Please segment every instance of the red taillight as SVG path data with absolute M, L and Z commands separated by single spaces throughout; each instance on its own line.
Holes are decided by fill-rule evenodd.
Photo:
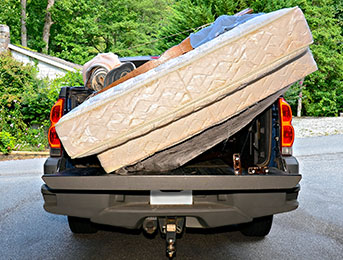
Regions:
M 292 111 L 290 105 L 286 102 L 284 98 L 280 98 L 279 101 L 280 117 L 281 123 L 280 130 L 281 142 L 281 146 L 282 154 L 287 155 L 291 155 L 291 148 L 293 144 L 295 135 L 294 129 L 292 125 Z
M 50 113 L 50 117 L 51 125 L 49 129 L 48 135 L 48 139 L 50 147 L 53 149 L 61 149 L 61 143 L 56 132 L 55 125 L 63 115 L 64 101 L 65 100 L 61 98 L 60 100 L 59 98 L 52 108 Z M 57 153 L 60 155 L 60 152 Z
M 55 126 L 51 126 L 49 130 L 48 135 L 49 144 L 51 148 L 61 148 L 61 143 L 56 132 Z
M 282 120 L 285 122 L 291 122 L 292 120 L 292 113 L 289 105 L 288 104 L 287 102 L 286 104 L 282 104 L 282 117 L 283 115 Z
M 64 99 L 58 99 L 58 100 L 54 105 L 51 110 L 50 115 L 50 120 L 52 125 L 57 123 L 59 120 L 63 115 Z
M 292 145 L 294 141 L 294 130 L 292 126 L 290 125 L 285 125 L 287 126 L 283 126 L 283 141 L 282 139 L 283 143 L 282 142 L 283 146 L 289 147 L 292 146 Z

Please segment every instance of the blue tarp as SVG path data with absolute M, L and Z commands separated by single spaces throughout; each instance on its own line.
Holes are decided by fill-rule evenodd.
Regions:
M 235 16 L 223 15 L 217 18 L 214 23 L 207 27 L 202 29 L 199 31 L 190 35 L 190 42 L 193 48 L 199 47 L 201 45 L 228 31 L 241 24 L 251 19 L 263 14 L 264 13 L 260 13 L 256 14 L 247 14 L 240 16 Z

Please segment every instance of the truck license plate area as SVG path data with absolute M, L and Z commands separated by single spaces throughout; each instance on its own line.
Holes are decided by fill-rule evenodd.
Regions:
M 150 193 L 150 204 L 153 205 L 192 205 L 193 203 L 193 199 L 192 192 L 191 190 L 177 191 L 168 191 L 168 192 L 157 190 L 151 190 Z

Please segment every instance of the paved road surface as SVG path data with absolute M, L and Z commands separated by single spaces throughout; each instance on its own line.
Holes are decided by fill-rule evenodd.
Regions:
M 295 211 L 288 213 L 276 215 L 271 232 L 266 238 L 262 239 L 244 237 L 233 228 L 220 229 L 213 232 L 193 230 L 188 230 L 178 242 L 177 259 L 342 259 L 343 251 L 343 135 L 298 139 L 295 145 L 295 153 L 301 164 L 301 171 L 303 175 L 302 188 L 300 195 L 300 207 Z M 0 259 L 137 259 L 164 259 L 164 241 L 159 237 L 152 239 L 147 239 L 140 233 L 131 232 L 103 227 L 101 231 L 94 235 L 82 235 L 76 236 L 70 233 L 67 222 L 66 217 L 54 215 L 45 212 L 42 207 L 43 201 L 40 193 L 42 166 L 44 159 L 32 159 L 34 160 L 0 162 Z

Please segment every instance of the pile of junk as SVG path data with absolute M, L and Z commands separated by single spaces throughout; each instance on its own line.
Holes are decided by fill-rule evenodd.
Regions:
M 294 83 L 318 69 L 308 46 L 313 42 L 311 33 L 302 11 L 297 7 L 278 10 L 270 13 L 251 14 L 251 8 L 232 16 L 221 16 L 213 23 L 197 32 L 193 33 L 178 45 L 174 46 L 158 57 L 136 68 L 132 62 L 120 62 L 118 56 L 112 53 L 100 54 L 85 64 L 83 70 L 84 85 L 94 91 L 90 98 L 62 117 L 56 126 L 56 130 L 65 150 L 71 158 L 80 158 L 96 154 L 106 173 L 120 173 L 126 170 L 132 171 L 149 170 L 167 171 L 183 165 L 227 138 L 247 125 L 251 119 L 241 118 L 235 121 L 235 127 L 230 130 L 230 119 L 238 117 L 250 108 L 256 106 L 263 100 L 269 100 L 270 105 Z

